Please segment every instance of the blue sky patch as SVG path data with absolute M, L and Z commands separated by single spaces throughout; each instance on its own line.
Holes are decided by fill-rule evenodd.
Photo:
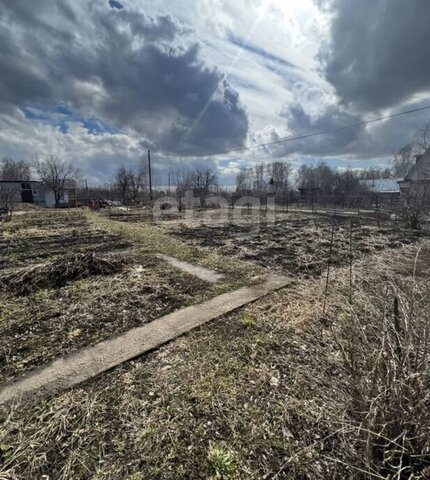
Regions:
M 230 42 L 244 50 L 259 56 L 266 60 L 276 63 L 290 69 L 301 69 L 298 66 L 278 56 L 274 55 L 259 47 L 254 45 L 248 41 L 240 37 L 233 34 L 234 33 L 229 33 L 228 38 Z
M 68 108 L 62 105 L 58 105 L 52 108 L 37 106 L 29 106 L 21 107 L 21 109 L 27 119 L 40 122 L 51 125 L 55 127 L 64 134 L 68 133 L 68 122 L 75 122 L 79 123 L 87 130 L 89 134 L 97 135 L 105 133 L 113 134 L 119 131 L 95 118 L 85 118 L 78 115 Z
M 119 2 L 115 0 L 109 0 L 109 6 L 114 9 L 120 10 L 124 8 L 124 6 Z

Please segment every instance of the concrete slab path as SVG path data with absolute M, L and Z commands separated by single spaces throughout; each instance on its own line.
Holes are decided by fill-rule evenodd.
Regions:
M 273 291 L 288 285 L 291 280 L 281 276 L 271 275 L 262 283 L 254 286 L 246 287 L 220 295 L 208 301 L 176 311 L 140 327 L 133 329 L 122 335 L 81 350 L 69 356 L 56 360 L 46 367 L 40 369 L 17 381 L 9 383 L 0 389 L 0 406 L 17 401 L 53 394 L 81 383 L 126 361 L 139 356 L 160 346 L 193 329 L 258 299 Z
M 165 255 L 156 255 L 160 258 L 166 261 L 172 266 L 192 275 L 193 275 L 200 279 L 209 283 L 216 283 L 220 281 L 225 276 L 221 274 L 200 266 L 196 266 L 187 262 L 178 260 L 178 259 Z

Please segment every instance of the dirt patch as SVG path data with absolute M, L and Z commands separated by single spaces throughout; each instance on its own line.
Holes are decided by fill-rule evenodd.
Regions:
M 20 212 L 14 216 L 11 222 L 3 226 L 5 231 L 9 234 L 13 234 L 18 232 L 23 233 L 37 229 L 38 231 L 42 230 L 46 232 L 56 229 L 67 228 L 79 228 L 88 225 L 82 211 L 78 210 L 69 211 L 65 210 L 48 210 L 45 208 L 38 208 L 34 211 L 29 212 L 27 211 Z
M 137 223 L 141 222 L 150 223 L 154 221 L 154 214 L 150 211 L 146 210 L 116 211 L 116 210 L 104 212 L 104 214 L 109 218 L 116 221 Z M 163 211 L 162 217 L 163 221 L 177 220 L 183 218 L 182 214 L 176 211 Z
M 279 276 L 271 276 L 259 285 L 243 288 L 223 294 L 198 305 L 193 305 L 157 319 L 146 325 L 130 330 L 124 334 L 97 344 L 93 347 L 79 350 L 75 355 L 71 355 L 49 365 L 46 369 L 42 369 L 20 382 L 12 382 L 0 391 L 0 405 L 12 404 L 20 399 L 34 401 L 39 395 L 47 396 L 80 384 L 132 359 L 154 350 L 188 332 L 254 301 L 286 286 L 291 282 L 287 279 Z
M 0 296 L 0 382 L 47 363 L 51 360 L 85 346 L 91 345 L 144 324 L 202 298 L 206 292 L 206 286 L 200 281 L 189 275 L 184 274 L 170 267 L 163 261 L 149 257 L 137 258 L 121 272 L 103 276 L 93 276 L 75 281 L 63 287 L 43 290 L 21 297 Z
M 48 235 L 44 235 L 39 232 L 28 235 L 15 237 L 12 236 L 0 239 L 0 250 L 2 253 L 0 260 L 0 268 L 9 268 L 28 264 L 28 262 L 35 262 L 51 258 L 70 253 L 72 251 L 76 253 L 95 252 L 109 252 L 117 250 L 122 250 L 131 247 L 131 244 L 118 235 L 112 235 L 100 230 L 89 230 L 88 224 L 80 229 L 72 229 L 68 230 L 63 233 L 57 233 L 55 229 Z
M 59 288 L 73 281 L 95 275 L 109 275 L 121 271 L 130 259 L 124 256 L 114 255 L 102 255 L 93 252 L 82 254 L 70 254 L 43 265 L 28 268 L 11 273 L 0 277 L 0 291 L 20 295 L 25 295 L 42 289 L 53 288 Z
M 120 233 L 110 233 L 101 226 L 96 227 L 79 211 L 71 212 L 41 210 L 33 213 L 16 216 L 0 237 L 0 383 L 45 364 L 58 357 L 125 332 L 192 303 L 197 303 L 222 291 L 224 284 L 213 287 L 168 265 L 163 261 L 141 252 L 145 245 L 126 238 Z M 122 250 L 128 251 L 125 259 Z
M 386 248 L 396 248 L 413 243 L 429 234 L 393 227 L 382 228 L 372 225 L 355 222 L 351 225 L 349 220 L 338 220 L 334 222 L 324 217 L 308 216 L 280 221 L 273 225 L 261 224 L 258 229 L 249 225 L 240 225 L 230 224 L 215 227 L 203 225 L 192 228 L 182 225 L 177 228 L 171 228 L 171 234 L 208 249 L 215 249 L 224 257 L 251 261 L 261 267 L 280 272 L 308 276 L 319 276 L 326 268 L 332 248 L 331 265 L 336 266 L 348 265 L 352 254 L 353 262 L 365 255 L 379 252 Z M 333 227 L 333 248 L 330 244 Z M 352 233 L 352 250 L 349 242 Z

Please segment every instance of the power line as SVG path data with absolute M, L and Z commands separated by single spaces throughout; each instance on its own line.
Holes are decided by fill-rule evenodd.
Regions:
M 192 157 L 208 157 L 222 155 L 242 151 L 271 146 L 290 142 L 326 134 L 333 133 L 352 128 L 357 128 L 374 123 L 389 119 L 396 117 L 407 115 L 421 111 L 430 109 L 430 105 L 426 106 L 392 114 L 380 117 L 370 120 L 348 125 L 321 131 L 314 132 L 297 136 L 287 137 L 276 141 L 254 145 L 246 147 L 239 147 L 232 149 L 204 154 L 199 154 L 189 155 Z

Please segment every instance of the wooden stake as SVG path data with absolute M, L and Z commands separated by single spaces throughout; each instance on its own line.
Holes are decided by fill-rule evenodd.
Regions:
M 331 233 L 331 238 L 330 245 L 329 256 L 327 264 L 327 272 L 326 279 L 324 296 L 323 315 L 325 315 L 328 292 L 329 279 L 330 273 L 330 269 L 333 251 L 334 241 L 334 237 L 335 223 L 333 219 L 333 221 Z

